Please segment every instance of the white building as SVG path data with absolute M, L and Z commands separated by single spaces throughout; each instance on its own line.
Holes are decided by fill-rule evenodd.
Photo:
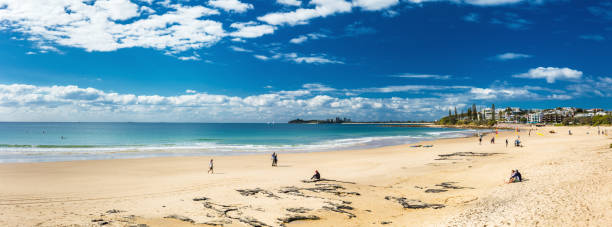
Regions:
M 539 113 L 532 113 L 528 115 L 528 123 L 540 123 L 542 119 L 543 115 L 541 112 L 537 112 Z

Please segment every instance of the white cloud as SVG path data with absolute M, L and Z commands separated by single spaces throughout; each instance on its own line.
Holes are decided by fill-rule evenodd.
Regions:
M 303 3 L 301 1 L 297 0 L 277 0 L 276 2 L 279 4 L 290 6 L 299 6 Z
M 344 64 L 344 62 L 337 60 L 331 59 L 323 55 L 319 55 L 301 56 L 296 53 L 277 53 L 271 52 L 274 54 L 270 57 L 263 55 L 253 55 L 258 59 L 266 61 L 272 59 L 282 60 L 302 64 L 300 63 L 313 64 Z
M 399 4 L 399 0 L 353 0 L 353 5 L 359 7 L 360 7 L 365 10 L 371 11 L 375 11 L 388 8 L 392 6 Z
M 392 77 L 408 78 L 427 79 L 437 79 L 444 80 L 449 79 L 453 76 L 449 75 L 445 75 L 427 74 L 418 74 L 407 73 L 403 74 L 393 75 Z
M 180 56 L 176 57 L 180 60 L 185 61 L 197 61 L 201 60 L 200 55 L 194 52 L 191 56 Z
M 290 43 L 299 44 L 304 42 L 309 39 L 308 38 L 308 37 L 304 35 L 301 35 L 301 36 L 294 38 L 293 38 L 289 41 Z
M 193 55 L 195 56 L 182 56 L 178 57 L 179 60 L 186 61 L 195 61 L 202 60 L 198 57 L 200 56 L 197 56 Z
M 392 86 L 367 88 L 354 89 L 350 91 L 354 92 L 365 93 L 384 93 L 407 92 L 416 92 L 426 90 L 448 90 L 452 89 L 457 90 L 469 89 L 473 87 L 469 86 L 452 86 L 430 85 L 396 85 Z
M 310 39 L 311 40 L 316 40 L 318 39 L 327 37 L 327 35 L 319 33 L 309 33 L 311 34 L 302 35 L 295 38 L 293 38 L 289 41 L 290 43 L 299 44 L 305 42 Z
M 604 41 L 605 39 L 606 38 L 600 35 L 591 34 L 589 35 L 582 35 L 578 37 L 585 40 L 601 41 Z
M 436 112 L 443 113 L 453 100 L 442 98 L 370 98 L 358 97 L 340 98 L 324 94 L 311 94 L 310 90 L 321 92 L 334 91 L 330 88 L 321 84 L 304 85 L 305 90 L 286 91 L 261 94 L 243 97 L 202 93 L 189 90 L 183 95 L 171 96 L 124 94 L 103 91 L 93 88 L 82 88 L 75 86 L 40 86 L 17 84 L 8 85 L 0 84 L 0 120 L 5 121 L 30 120 L 45 121 L 164 121 L 229 122 L 264 122 L 271 119 L 288 120 L 296 117 L 321 118 L 340 115 L 349 116 L 354 119 L 371 120 L 392 118 L 397 119 L 407 119 L 411 114 L 420 113 L 425 114 L 432 119 L 438 117 Z
M 128 0 L 105 0 L 97 1 L 92 4 L 74 0 L 58 1 L 43 1 L 3 0 L 4 7 L 0 9 L 0 19 L 7 29 L 24 34 L 39 47 L 51 47 L 57 45 L 80 48 L 90 51 L 113 51 L 118 49 L 136 47 L 151 48 L 175 52 L 201 48 L 212 45 L 219 41 L 225 34 L 221 23 L 205 18 L 220 12 L 201 6 L 183 6 L 178 4 L 168 5 L 167 11 L 163 14 L 154 14 L 141 17 L 141 12 L 136 4 Z
M 321 91 L 323 92 L 334 91 L 337 89 L 318 83 L 307 83 L 309 84 L 304 84 L 302 87 L 309 90 L 310 91 Z
M 255 58 L 265 61 L 269 60 L 270 58 L 266 56 L 262 55 L 253 55 Z
M 484 6 L 505 5 L 503 4 L 512 4 L 527 1 L 525 0 L 466 0 L 463 2 L 470 4 Z
M 572 96 L 561 94 L 551 94 L 553 95 L 548 95 L 547 98 L 553 100 L 567 100 L 572 99 Z
M 210 5 L 224 10 L 230 12 L 230 11 L 235 12 L 241 13 L 245 12 L 250 9 L 253 9 L 253 4 L 243 3 L 237 0 L 211 0 L 207 2 Z
M 541 79 L 546 79 L 547 83 L 553 83 L 557 80 L 570 80 L 579 79 L 583 76 L 583 72 L 575 70 L 568 68 L 546 67 L 537 67 L 539 68 L 530 69 L 528 72 L 512 76 L 518 78 Z
M 542 88 L 532 87 L 513 87 L 505 85 L 501 87 L 480 88 L 468 86 L 442 86 L 422 85 L 390 86 L 378 88 L 352 89 L 336 89 L 320 83 L 305 84 L 299 89 L 250 95 L 242 97 L 219 94 L 210 94 L 189 89 L 185 90 L 185 94 L 172 96 L 148 95 L 108 92 L 91 87 L 83 88 L 76 86 L 40 86 L 21 84 L 0 84 L 0 121 L 149 121 L 242 122 L 265 122 L 273 119 L 282 121 L 297 118 L 327 118 L 331 116 L 346 116 L 358 120 L 416 119 L 436 119 L 441 116 L 451 107 L 464 108 L 469 103 L 485 100 L 546 100 L 550 99 L 563 100 L 570 99 L 580 94 L 567 94 Z M 418 91 L 423 90 L 446 92 L 441 94 L 432 93 L 420 94 L 418 98 L 400 97 L 374 98 L 362 97 L 357 94 L 366 91 L 387 93 L 402 91 Z M 609 88 L 612 82 L 612 78 L 602 77 L 587 83 L 599 89 Z M 591 94 L 612 96 L 609 91 L 591 93 Z
M 234 51 L 239 52 L 252 52 L 254 51 L 250 50 L 240 47 L 234 46 L 230 46 L 228 47 Z
M 270 13 L 260 17 L 257 19 L 272 25 L 291 25 L 306 24 L 310 20 L 314 18 L 322 17 L 326 17 L 338 13 L 346 13 L 351 11 L 352 7 L 351 3 L 343 0 L 313 0 L 308 4 L 316 6 L 313 8 L 300 8 L 294 11 L 288 12 L 282 12 Z
M 274 33 L 275 27 L 270 25 L 260 24 L 255 23 L 257 22 L 250 21 L 252 22 L 238 23 L 234 23 L 229 26 L 233 28 L 237 29 L 237 31 L 231 33 L 230 35 L 235 37 L 244 38 L 255 38 L 260 37 L 267 34 L 271 34 Z
M 336 60 L 326 58 L 326 57 L 322 55 L 316 56 L 317 55 L 311 56 L 300 56 L 295 53 L 291 53 L 287 54 L 284 54 L 284 58 L 288 60 L 292 61 L 296 63 L 318 64 L 344 64 L 344 62 Z
M 493 59 L 501 61 L 505 61 L 510 60 L 527 58 L 531 58 L 533 56 L 525 54 L 508 52 L 509 53 L 505 53 L 497 55 L 493 58 Z

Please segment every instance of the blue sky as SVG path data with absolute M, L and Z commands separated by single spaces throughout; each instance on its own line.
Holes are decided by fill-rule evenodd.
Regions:
M 357 120 L 432 120 L 444 115 L 450 107 L 464 109 L 471 104 L 539 108 L 566 106 L 612 108 L 612 44 L 612 1 L 528 0 L 268 0 L 180 0 L 176 1 L 124 0 L 84 1 L 0 0 L 0 121 L 184 121 L 207 122 L 254 122 L 285 121 L 296 117 L 307 118 L 350 117 Z

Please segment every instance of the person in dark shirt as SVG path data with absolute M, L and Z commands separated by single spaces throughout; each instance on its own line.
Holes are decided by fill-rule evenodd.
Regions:
M 315 169 L 315 174 L 311 177 L 311 181 L 312 179 L 316 180 L 320 180 L 321 179 L 320 174 L 317 169 L 316 171 Z
M 512 170 L 511 176 L 508 182 L 509 183 L 520 182 L 522 181 L 522 177 L 520 172 L 517 170 Z

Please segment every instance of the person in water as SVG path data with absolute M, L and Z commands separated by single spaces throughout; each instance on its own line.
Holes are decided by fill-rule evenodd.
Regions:
M 316 171 L 315 169 L 315 173 L 311 178 L 311 180 L 320 180 L 321 178 L 320 174 L 317 169 Z
M 211 157 L 209 164 L 209 168 L 208 173 L 213 173 L 214 175 L 213 165 L 214 167 L 213 163 L 213 159 Z

